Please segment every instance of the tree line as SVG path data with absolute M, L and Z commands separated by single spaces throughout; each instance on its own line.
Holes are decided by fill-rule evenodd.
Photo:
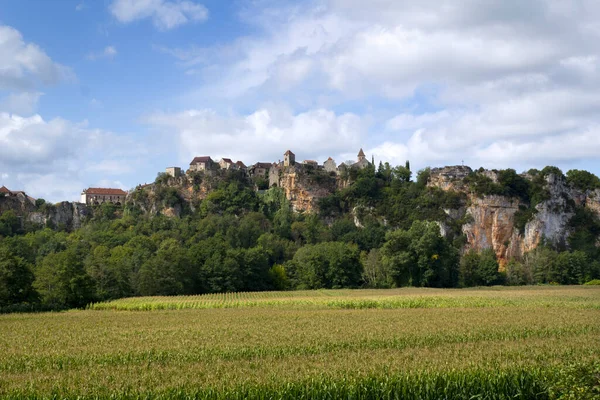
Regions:
M 502 284 L 581 284 L 600 277 L 600 267 L 597 241 L 600 234 L 600 223 L 594 214 L 583 208 L 576 208 L 571 223 L 571 241 L 560 248 L 543 245 L 520 260 L 512 260 L 501 273 L 493 250 L 460 254 L 466 240 L 460 228 L 467 220 L 453 220 L 442 210 L 459 206 L 465 200 L 463 195 L 426 186 L 429 170 L 422 170 L 414 179 L 408 165 L 393 168 L 388 164 L 349 172 L 352 184 L 319 202 L 320 214 L 293 213 L 281 189 L 274 188 L 260 194 L 253 190 L 253 185 L 238 175 L 225 179 L 192 212 L 188 207 L 181 219 L 147 215 L 130 203 L 121 208 L 107 203 L 96 208 L 93 218 L 81 228 L 74 231 L 27 226 L 10 210 L 0 215 L 0 309 L 4 311 L 59 309 L 84 307 L 89 303 L 131 296 L 186 295 L 220 292 L 369 287 L 384 288 L 407 286 L 446 288 Z M 480 191 L 499 192 L 531 201 L 541 189 L 535 183 L 523 183 L 512 170 L 505 170 L 501 182 L 493 184 L 475 174 L 467 181 Z M 596 177 L 584 171 L 570 171 L 565 178 L 570 184 L 588 188 L 600 187 Z M 182 201 L 175 190 L 163 187 L 164 201 L 172 205 Z M 442 236 L 439 223 L 446 225 L 446 234 Z

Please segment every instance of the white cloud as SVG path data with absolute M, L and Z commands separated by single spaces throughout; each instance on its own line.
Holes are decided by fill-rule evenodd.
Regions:
M 221 102 L 231 109 L 283 99 L 294 110 L 351 110 L 355 119 L 362 122 L 356 136 L 367 142 L 369 151 L 384 159 L 403 164 L 408 157 L 415 165 L 470 163 L 494 167 L 542 166 L 557 162 L 568 164 L 600 158 L 599 144 L 600 68 L 600 3 L 590 0 L 567 2 L 560 0 L 495 0 L 485 1 L 424 0 L 418 2 L 406 0 L 325 0 L 302 4 L 258 2 L 248 6 L 242 17 L 261 34 L 238 39 L 232 43 L 211 48 L 161 49 L 175 57 L 186 72 L 202 79 L 202 85 L 184 99 L 198 103 L 209 97 L 213 103 Z M 241 117 L 221 112 L 222 125 L 237 127 Z M 309 142 L 329 142 L 329 134 L 316 128 Z M 287 148 L 278 137 L 263 138 L 264 146 Z M 235 128 L 253 138 L 258 138 L 257 129 Z M 290 111 L 291 116 L 310 115 L 315 111 Z M 278 123 L 269 123 L 269 132 L 277 132 Z M 246 153 L 262 151 L 248 144 Z M 181 134 L 184 145 L 192 141 Z M 212 136 L 200 134 L 208 143 Z
M 38 102 L 43 93 L 39 92 L 22 92 L 20 93 L 12 93 L 5 98 L 4 100 L 0 101 L 0 110 L 20 115 L 30 115 L 34 113 L 37 107 Z
M 25 42 L 20 32 L 13 28 L 8 26 L 0 25 L 0 90 L 30 90 L 40 83 L 45 84 L 55 84 L 61 80 L 72 76 L 72 72 L 67 68 L 55 62 L 41 49 L 35 44 Z
M 84 2 L 80 2 L 82 3 L 77 4 L 75 8 L 75 10 L 79 12 L 80 11 L 84 10 L 86 7 L 85 3 Z
M 190 22 L 204 22 L 208 17 L 208 10 L 202 5 L 189 0 L 114 0 L 109 8 L 112 14 L 122 23 L 129 23 L 134 21 L 148 18 L 152 19 L 154 25 L 161 30 L 167 30 L 172 29 Z
M 132 172 L 147 151 L 145 145 L 137 143 L 132 139 L 104 131 L 88 128 L 87 122 L 75 123 L 58 118 L 46 122 L 39 114 L 29 117 L 0 113 L 0 169 L 3 173 L 3 184 L 14 190 L 25 190 L 34 197 L 43 197 L 51 201 L 76 200 L 83 188 L 97 182 L 107 175 L 118 177 Z
M 179 113 L 156 113 L 145 118 L 145 122 L 165 132 L 176 132 L 180 145 L 180 161 L 185 162 L 198 155 L 210 155 L 216 158 L 227 157 L 241 160 L 248 164 L 260 161 L 270 162 L 279 160 L 287 149 L 294 151 L 299 159 L 318 159 L 323 162 L 329 156 L 338 156 L 345 152 L 356 153 L 362 144 L 366 130 L 365 122 L 355 115 L 349 113 L 338 115 L 329 110 L 318 109 L 296 114 L 291 113 L 290 110 L 276 107 L 265 107 L 247 115 L 222 115 L 210 110 L 191 110 Z
M 89 53 L 86 57 L 88 60 L 93 61 L 100 59 L 112 59 L 116 57 L 118 53 L 115 46 L 106 46 L 103 51 L 99 52 L 93 52 Z

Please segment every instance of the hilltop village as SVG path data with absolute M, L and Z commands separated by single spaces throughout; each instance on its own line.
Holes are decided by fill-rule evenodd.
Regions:
M 321 164 L 313 160 L 296 161 L 296 156 L 290 149 L 283 154 L 283 160 L 278 162 L 258 162 L 248 167 L 241 161 L 234 162 L 229 158 L 223 158 L 216 162 L 209 156 L 197 156 L 190 162 L 188 170 L 184 171 L 181 167 L 168 167 L 165 171 L 166 175 L 173 178 L 186 178 L 191 184 L 198 173 L 208 176 L 215 176 L 228 171 L 238 171 L 255 183 L 255 190 L 259 191 L 274 187 L 281 187 L 286 189 L 286 194 L 295 211 L 312 211 L 314 197 L 323 197 L 336 189 L 333 186 L 319 194 L 317 190 L 309 195 L 301 183 L 303 175 L 314 173 L 321 173 L 338 179 L 345 176 L 351 169 L 363 169 L 371 165 L 361 147 L 355 163 L 348 162 L 337 165 L 331 157 Z M 104 203 L 111 203 L 119 206 L 124 205 L 130 192 L 117 188 L 105 188 L 92 187 L 82 190 L 79 203 L 89 206 L 100 205 Z M 22 191 L 13 191 L 3 186 L 0 190 L 0 195 L 25 201 L 31 205 L 36 205 L 36 200 Z M 135 190 L 142 190 L 152 186 L 147 184 L 137 186 Z

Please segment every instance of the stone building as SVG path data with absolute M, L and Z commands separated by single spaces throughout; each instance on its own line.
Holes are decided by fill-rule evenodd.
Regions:
M 289 150 L 284 154 L 284 167 L 289 167 L 295 165 L 295 154 Z
M 204 171 L 211 170 L 215 167 L 215 162 L 212 160 L 210 156 L 203 156 L 199 157 L 195 157 L 190 164 L 190 171 Z
M 221 169 L 229 170 L 230 169 L 237 169 L 236 166 L 231 159 L 227 158 L 223 158 L 219 161 L 219 165 Z
M 81 203 L 88 205 L 97 205 L 102 204 L 107 202 L 116 204 L 117 205 L 122 205 L 126 198 L 127 194 L 128 193 L 120 189 L 108 188 L 88 188 L 83 191 L 81 195 Z
M 181 176 L 182 175 L 181 168 L 179 167 L 169 167 L 167 168 L 166 169 L 166 174 L 172 177 L 176 178 Z
M 269 171 L 273 165 L 274 164 L 268 163 L 258 162 L 251 167 L 249 172 L 251 177 L 264 177 L 266 178 Z
M 29 196 L 23 191 L 14 191 L 10 190 L 4 186 L 3 186 L 1 187 L 0 188 L 0 195 L 5 196 L 11 197 L 15 197 L 19 198 L 22 202 L 27 201 L 34 205 L 35 205 L 36 201 L 37 200 Z
M 237 169 L 241 171 L 247 172 L 247 167 L 242 161 L 238 161 L 235 163 L 236 169 Z
M 362 148 L 361 148 L 359 152 L 357 157 L 358 159 L 357 163 L 353 164 L 352 167 L 355 168 L 363 169 L 367 167 L 371 164 L 367 159 L 365 154 Z
M 337 172 L 337 167 L 335 162 L 330 156 L 327 161 L 324 162 L 323 167 L 324 168 L 326 172 Z
M 315 167 L 315 168 L 318 167 L 318 162 L 314 160 L 304 160 L 302 163 L 303 165 Z

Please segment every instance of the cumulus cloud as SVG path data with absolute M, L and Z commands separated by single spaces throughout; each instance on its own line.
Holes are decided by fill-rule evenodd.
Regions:
M 152 19 L 154 25 L 161 30 L 169 30 L 191 22 L 204 22 L 208 17 L 208 10 L 202 5 L 189 0 L 114 0 L 111 4 L 109 8 L 112 14 L 122 23 L 129 23 L 134 21 L 148 18 Z
M 600 3 L 590 0 L 567 2 L 560 0 L 500 0 L 482 1 L 424 0 L 419 2 L 404 0 L 323 0 L 301 5 L 286 3 L 258 2 L 256 7 L 247 7 L 241 16 L 261 34 L 239 39 L 229 44 L 211 48 L 170 49 L 184 70 L 202 78 L 202 85 L 188 97 L 194 101 L 222 99 L 224 104 L 239 104 L 247 110 L 248 104 L 284 99 L 293 110 L 292 115 L 310 114 L 317 110 L 351 110 L 354 118 L 363 122 L 355 134 L 368 142 L 367 148 L 378 157 L 398 163 L 410 158 L 414 165 L 471 163 L 493 167 L 527 167 L 555 163 L 570 164 L 583 159 L 594 160 L 600 156 L 598 129 L 600 119 L 596 112 L 600 103 L 600 51 L 596 44 L 600 39 Z M 330 136 L 322 131 L 320 140 L 327 143 Z M 232 116 L 232 123 L 235 127 L 240 117 Z M 219 117 L 229 121 L 230 117 L 224 114 Z M 252 151 L 260 152 L 259 146 L 253 146 Z
M 112 59 L 116 57 L 118 53 L 115 46 L 107 46 L 100 52 L 93 52 L 89 53 L 86 57 L 88 60 L 93 61 L 100 59 Z
M 44 197 L 52 201 L 65 200 L 76 200 L 81 190 L 85 187 L 95 183 L 107 176 L 119 177 L 131 173 L 140 162 L 147 149 L 144 145 L 136 144 L 133 139 L 108 132 L 89 128 L 86 122 L 76 123 L 59 118 L 47 121 L 37 114 L 30 117 L 22 117 L 14 114 L 0 113 L 0 171 L 2 171 L 2 184 L 15 190 L 26 190 L 30 195 Z
M 287 109 L 275 107 L 266 107 L 246 115 L 223 115 L 209 109 L 199 110 L 190 110 L 178 113 L 158 113 L 147 116 L 144 121 L 166 132 L 176 132 L 180 145 L 180 161 L 185 162 L 198 155 L 210 155 L 217 158 L 228 157 L 241 160 L 247 163 L 262 161 L 275 161 L 282 158 L 282 154 L 289 148 L 295 152 L 299 159 L 317 159 L 323 162 L 328 156 L 346 153 L 356 153 L 364 140 L 365 122 L 355 115 L 349 113 L 338 115 L 332 111 L 324 109 L 318 109 L 296 114 Z
M 25 42 L 20 32 L 13 28 L 8 26 L 0 25 L 0 90 L 30 90 L 40 83 L 45 84 L 54 84 L 67 77 L 72 76 L 72 72 L 67 68 L 55 62 L 41 49 L 35 44 Z
M 34 113 L 37 107 L 39 100 L 43 93 L 39 92 L 23 92 L 19 93 L 10 93 L 5 99 L 0 101 L 0 110 L 20 115 L 30 115 Z

